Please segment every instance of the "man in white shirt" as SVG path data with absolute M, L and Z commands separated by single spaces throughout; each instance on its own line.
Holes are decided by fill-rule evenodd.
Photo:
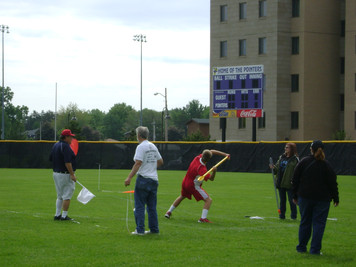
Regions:
M 157 194 L 158 182 L 157 167 L 163 165 L 163 160 L 156 146 L 147 140 L 148 139 L 149 131 L 147 127 L 140 126 L 136 129 L 137 139 L 139 143 L 136 149 L 134 160 L 135 163 L 130 173 L 124 182 L 125 186 L 129 186 L 132 178 L 137 174 L 134 197 L 135 199 L 135 208 L 136 230 L 131 234 L 136 234 L 141 235 L 145 234 L 145 209 L 146 204 L 147 208 L 149 227 L 150 231 L 147 231 L 146 233 L 159 233 L 157 212 L 156 208 L 157 204 Z

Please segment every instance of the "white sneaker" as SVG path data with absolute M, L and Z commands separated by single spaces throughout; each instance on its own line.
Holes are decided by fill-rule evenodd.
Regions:
M 138 233 L 137 230 L 137 228 L 135 231 L 130 234 L 135 235 L 144 235 L 144 233 Z
M 169 211 L 167 211 L 165 215 L 166 218 L 169 219 L 170 219 L 171 216 L 171 212 Z

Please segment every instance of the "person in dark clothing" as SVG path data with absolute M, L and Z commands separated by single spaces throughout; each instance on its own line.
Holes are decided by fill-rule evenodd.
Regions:
M 292 188 L 291 180 L 296 166 L 299 161 L 297 152 L 296 143 L 287 143 L 285 146 L 285 153 L 280 156 L 278 161 L 277 161 L 276 165 L 270 165 L 270 167 L 277 176 L 276 186 L 278 189 L 280 197 L 280 216 L 279 214 L 280 219 L 285 219 L 286 208 L 287 196 L 290 205 L 291 213 L 291 219 L 297 219 L 297 208 L 293 201 L 292 196 L 292 192 L 291 188 Z
M 324 148 L 324 144 L 319 140 L 315 140 L 311 145 L 311 155 L 302 159 L 296 167 L 292 180 L 293 200 L 295 204 L 299 205 L 301 220 L 299 228 L 299 243 L 296 248 L 298 252 L 302 253 L 307 251 L 306 247 L 312 233 L 312 238 L 310 250 L 310 254 L 321 255 L 322 239 L 325 228 L 331 201 L 332 199 L 335 207 L 339 205 L 339 196 L 336 175 L 331 166 L 325 159 Z
M 76 157 L 70 146 L 73 136 L 75 136 L 68 128 L 62 131 L 60 138 L 60 141 L 55 144 L 52 149 L 50 156 L 50 161 L 52 161 L 53 167 L 53 177 L 55 184 L 57 194 L 56 205 L 56 212 L 53 220 L 59 221 L 64 220 L 73 220 L 67 215 L 70 204 L 71 199 L 75 189 L 76 175 L 75 177 L 76 165 Z M 63 211 L 61 215 L 62 209 Z

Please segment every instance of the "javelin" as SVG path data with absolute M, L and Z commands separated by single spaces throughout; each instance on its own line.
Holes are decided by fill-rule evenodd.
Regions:
M 202 176 L 199 177 L 198 180 L 200 182 L 204 180 L 205 176 L 212 172 L 214 168 L 216 168 L 220 165 L 227 159 L 230 157 L 228 156 L 227 156 L 224 158 L 213 167 Z

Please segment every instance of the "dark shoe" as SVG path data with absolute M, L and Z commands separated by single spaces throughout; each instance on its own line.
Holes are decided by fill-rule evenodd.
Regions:
M 149 230 L 150 231 L 146 231 L 144 232 L 145 236 L 147 234 L 159 234 L 159 232 L 152 232 Z
M 198 223 L 213 223 L 211 221 L 206 218 L 202 219 L 204 218 L 200 218 L 198 221 Z
M 297 245 L 296 248 L 297 252 L 300 253 L 306 253 L 307 251 L 307 250 L 306 246 Z
M 64 217 L 61 217 L 61 220 L 64 221 L 72 221 L 73 219 L 68 216 Z
M 57 216 L 54 216 L 54 220 L 57 221 L 61 220 L 61 215 Z

